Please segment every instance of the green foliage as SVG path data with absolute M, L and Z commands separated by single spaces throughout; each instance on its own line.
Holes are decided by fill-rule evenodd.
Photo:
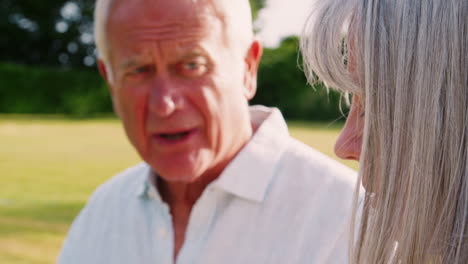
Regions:
M 302 70 L 301 71 L 302 60 L 298 51 L 298 41 L 297 37 L 291 37 L 283 40 L 279 48 L 273 49 L 265 49 L 259 70 L 257 96 L 252 100 L 252 104 L 262 104 L 270 106 L 275 106 L 281 109 L 286 118 L 290 119 L 313 120 L 334 120 L 340 118 L 342 114 L 339 107 L 340 99 L 340 94 L 334 91 L 329 91 L 322 85 L 309 86 Z
M 43 68 L 37 68 L 8 64 L 0 64 L 0 113 L 59 113 L 79 117 L 85 117 L 101 113 L 112 113 L 112 108 L 107 89 L 97 71 Z M 329 91 L 321 85 L 309 86 L 303 72 L 299 67 L 302 63 L 298 51 L 298 40 L 295 36 L 284 40 L 279 48 L 273 49 L 265 49 L 259 70 L 257 94 L 251 103 L 279 107 L 287 119 L 327 121 L 338 119 L 342 117 L 339 106 L 341 95 L 334 91 Z
M 249 0 L 251 7 L 253 20 L 254 19 L 257 17 L 259 10 L 263 8 L 265 5 L 266 0 Z
M 87 66 L 94 66 L 94 45 L 90 37 L 92 33 L 94 0 L 48 0 L 44 1 L 30 0 L 0 0 L 0 32 L 0 61 L 34 65 L 63 66 L 69 66 L 83 68 Z M 83 61 L 87 57 L 87 65 Z
M 0 45 L 0 61 L 33 65 L 62 66 L 78 68 L 86 68 L 95 67 L 95 49 L 92 37 L 93 29 L 93 15 L 95 0 L 0 0 Z M 265 0 L 250 0 L 253 17 L 257 16 L 258 11 L 265 6 Z
M 42 1 L 26 0 L 22 1 L 10 0 L 0 0 L 0 7 L 0 30 L 0 62 L 19 63 L 23 65 L 36 65 L 32 67 L 19 66 L 15 64 L 0 64 L 0 113 L 58 113 L 81 117 L 102 113 L 113 112 L 107 89 L 95 70 L 81 70 L 88 66 L 94 68 L 94 45 L 90 37 L 92 32 L 94 0 L 52 0 Z M 279 107 L 287 119 L 318 120 L 332 120 L 342 117 L 339 108 L 340 95 L 333 91 L 328 92 L 322 85 L 309 86 L 300 67 L 301 63 L 298 53 L 298 40 L 294 37 L 284 39 L 280 47 L 273 49 L 265 49 L 258 76 L 258 92 L 252 103 Z M 249 0 L 254 18 L 266 4 L 266 0 Z M 62 69 L 44 68 L 45 67 L 62 67 Z
M 84 117 L 99 113 L 107 113 L 112 111 L 112 108 L 107 89 L 99 74 L 95 71 L 56 69 L 49 68 L 45 69 L 33 68 L 18 65 L 6 64 L 0 64 L 0 113 L 60 113 L 78 117 Z

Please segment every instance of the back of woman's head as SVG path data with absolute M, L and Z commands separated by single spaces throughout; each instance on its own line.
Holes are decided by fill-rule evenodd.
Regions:
M 309 80 L 314 82 L 316 75 L 329 86 L 347 92 L 361 95 L 365 109 L 363 145 L 360 161 L 360 177 L 366 178 L 366 194 L 357 237 L 353 252 L 353 262 L 361 263 L 468 263 L 468 73 L 468 0 L 319 0 L 307 22 L 304 32 L 301 47 Z

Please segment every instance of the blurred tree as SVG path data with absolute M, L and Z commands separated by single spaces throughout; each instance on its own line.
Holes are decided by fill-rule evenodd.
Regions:
M 93 35 L 93 11 L 95 0 L 0 0 L 0 42 L 0 61 L 34 65 L 44 65 L 72 67 L 95 67 L 95 51 Z M 250 0 L 254 17 L 260 8 L 264 6 L 266 0 Z
M 297 37 L 289 37 L 282 40 L 281 44 L 278 48 L 272 49 L 266 48 L 259 68 L 257 93 L 251 103 L 278 107 L 287 119 L 318 120 L 333 120 L 341 117 L 342 115 L 338 106 L 340 102 L 340 94 L 334 91 L 329 91 L 320 84 L 310 87 L 302 70 L 302 59 L 299 53 Z
M 49 0 L 45 1 L 29 0 L 0 0 L 0 32 L 0 61 L 39 65 L 57 65 L 81 67 L 94 65 L 94 51 L 92 31 L 92 11 L 95 0 Z
M 303 73 L 298 67 L 297 37 L 291 37 L 284 39 L 279 47 L 275 49 L 265 48 L 259 69 L 258 84 L 258 91 L 252 103 L 259 103 L 271 106 L 276 106 L 282 110 L 285 115 L 295 117 L 295 111 L 296 105 L 306 91 L 307 83 Z
M 258 12 L 261 9 L 265 6 L 266 0 L 249 0 L 251 6 L 253 19 L 255 20 L 257 18 Z
M 53 70 L 48 67 L 41 67 L 42 71 L 35 67 L 21 67 L 9 66 L 11 62 L 30 65 L 53 66 L 59 65 L 63 68 L 95 68 L 95 50 L 93 36 L 93 9 L 95 0 L 0 0 L 0 62 L 8 62 L 0 68 L 0 87 L 15 87 L 15 89 L 0 89 L 0 98 L 9 99 L 1 104 L 0 112 L 20 112 L 55 113 L 62 112 L 77 115 L 87 115 L 96 112 L 111 111 L 110 101 L 106 100 L 107 92 L 102 81 L 96 72 L 89 73 L 96 76 L 91 77 L 81 71 L 69 70 Z M 338 106 L 340 96 L 335 92 L 328 93 L 322 86 L 316 85 L 313 90 L 308 84 L 300 67 L 301 63 L 298 51 L 298 37 L 291 37 L 283 40 L 280 46 L 274 49 L 265 49 L 259 70 L 257 95 L 251 103 L 276 106 L 282 110 L 285 116 L 290 119 L 331 120 L 341 117 Z M 250 0 L 254 17 L 265 4 L 265 0 Z M 19 76 L 30 76 L 23 79 Z M 34 95 L 25 97 L 25 94 Z M 73 84 L 67 83 L 69 79 Z

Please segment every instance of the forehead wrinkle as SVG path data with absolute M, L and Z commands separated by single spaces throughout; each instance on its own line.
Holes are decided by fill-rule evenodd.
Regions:
M 203 24 L 201 20 L 203 19 L 194 18 L 192 19 L 188 19 L 184 21 L 176 20 L 163 22 L 163 23 L 159 22 L 151 21 L 143 23 L 137 26 L 138 29 L 147 30 L 152 30 L 156 32 L 162 31 L 161 32 L 180 30 L 183 30 L 193 28 L 201 27 Z M 131 29 L 135 28 L 132 25 Z
M 145 57 L 148 57 L 152 49 L 157 48 L 157 50 L 163 54 L 171 51 L 166 48 L 163 49 L 162 47 L 171 47 L 177 53 L 189 50 L 191 51 L 198 50 L 202 51 L 206 54 L 204 43 L 200 41 L 204 36 L 195 32 L 192 34 L 171 34 L 164 36 L 153 37 L 148 34 L 141 34 L 142 37 L 130 36 L 126 42 L 125 46 L 130 47 L 132 51 L 130 52 L 128 61 L 136 61 L 140 60 Z M 138 39 L 139 44 L 134 45 L 132 41 Z
M 144 30 L 146 31 L 133 32 L 129 37 L 133 39 L 138 39 L 139 41 L 148 42 L 170 41 L 185 42 L 195 41 L 203 38 L 204 33 L 205 32 L 201 30 L 191 31 L 189 33 L 178 31 L 155 32 L 151 30 Z
M 149 47 L 145 48 L 138 51 L 134 51 L 133 54 L 124 57 L 123 61 L 119 66 L 123 69 L 125 69 L 141 65 L 143 63 L 147 63 L 154 60 L 155 53 L 154 50 L 159 48 L 157 43 L 151 43 L 153 44 Z
M 199 39 L 210 33 L 215 29 L 219 30 L 215 21 L 206 17 L 204 18 L 196 18 L 183 21 L 170 21 L 162 23 L 147 22 L 141 25 L 135 26 L 124 26 L 123 32 L 125 32 L 129 35 L 127 39 L 137 39 L 149 41 L 155 41 L 162 40 L 160 41 L 172 40 L 184 42 L 188 39 Z

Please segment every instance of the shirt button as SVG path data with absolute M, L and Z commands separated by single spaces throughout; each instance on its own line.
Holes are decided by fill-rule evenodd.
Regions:
M 166 228 L 160 228 L 159 231 L 159 236 L 164 239 L 167 238 L 168 234 L 168 232 Z
M 152 189 L 148 192 L 148 196 L 152 199 L 155 199 L 157 197 L 156 192 Z

